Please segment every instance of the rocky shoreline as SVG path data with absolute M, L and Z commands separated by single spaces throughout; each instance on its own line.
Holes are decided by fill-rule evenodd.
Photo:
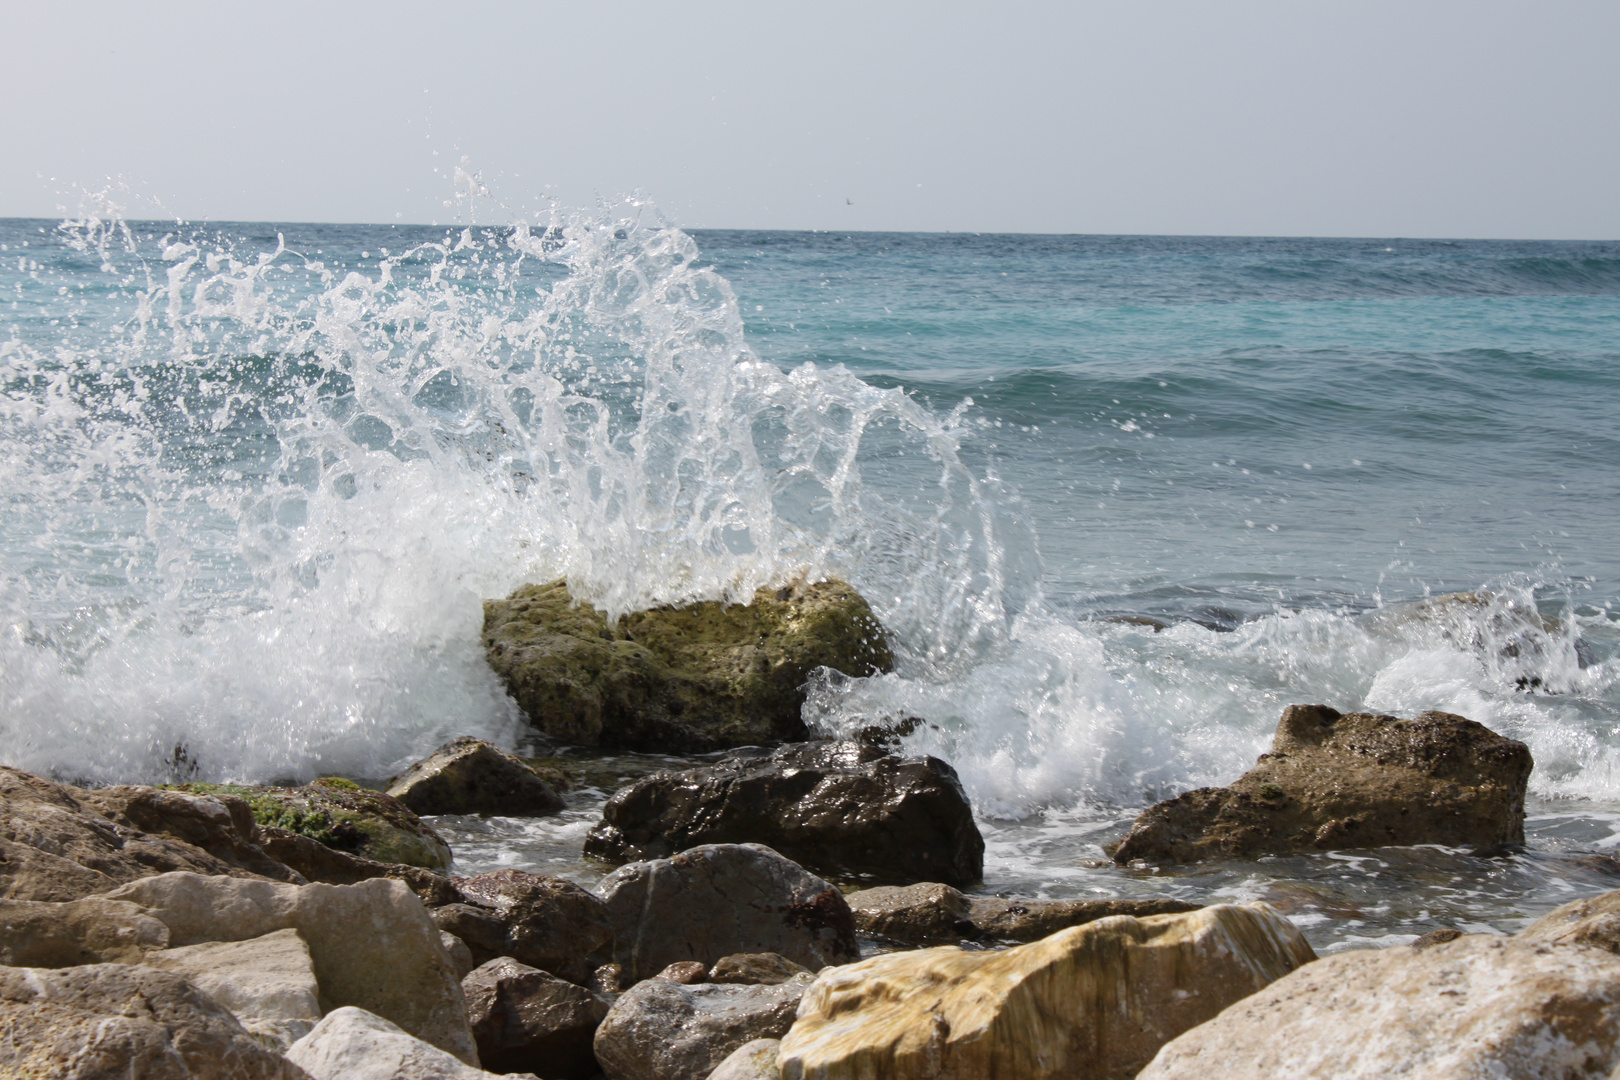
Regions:
M 1514 936 L 1439 931 L 1406 946 L 1318 956 L 1297 927 L 1268 904 L 1113 898 L 1061 900 L 975 895 L 986 847 L 949 763 L 900 754 L 879 738 L 747 747 L 705 765 L 652 771 L 617 787 L 583 848 L 616 868 L 591 887 L 514 868 L 456 877 L 449 846 L 424 815 L 548 816 L 563 808 L 569 773 L 468 738 L 451 742 L 377 792 L 338 777 L 290 788 L 195 784 L 85 789 L 0 767 L 0 1074 L 13 1076 L 457 1080 L 496 1075 L 618 1080 L 738 1080 L 1248 1076 L 1611 1077 L 1620 1063 L 1620 891 L 1572 901 Z M 1284 852 L 1440 843 L 1497 853 L 1522 843 L 1529 750 L 1464 718 L 1435 712 L 1407 720 L 1309 705 L 1285 710 L 1271 751 L 1230 787 L 1189 792 L 1144 810 L 1111 854 L 1122 865 L 1253 859 Z M 567 708 L 547 721 L 613 746 L 669 733 L 682 751 L 760 734 L 743 721 L 754 693 L 780 738 L 783 686 L 801 686 L 808 661 L 866 672 L 887 664 L 863 600 L 838 584 L 781 590 L 747 607 L 593 621 L 535 588 L 491 608 L 485 641 L 538 701 L 552 678 L 567 682 Z M 706 727 L 702 694 L 726 698 Z

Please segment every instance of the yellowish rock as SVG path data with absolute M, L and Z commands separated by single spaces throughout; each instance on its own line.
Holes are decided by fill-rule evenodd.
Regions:
M 1145 917 L 1115 916 L 1064 930 L 1031 944 L 993 953 L 944 947 L 886 955 L 823 971 L 803 998 L 796 1022 L 781 1044 L 778 1065 L 783 1080 L 1122 1080 L 1135 1076 L 1164 1043 L 1316 957 L 1297 929 L 1265 904 L 1216 905 L 1188 913 Z

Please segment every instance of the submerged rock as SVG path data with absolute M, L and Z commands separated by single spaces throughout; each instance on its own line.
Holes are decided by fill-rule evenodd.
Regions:
M 58 968 L 97 963 L 138 963 L 148 952 L 167 948 L 170 939 L 167 927 L 132 903 L 93 897 L 67 902 L 0 900 L 0 966 Z
M 478 1047 L 481 1066 L 500 1073 L 530 1072 L 546 1080 L 583 1080 L 599 1072 L 592 1046 L 596 1030 L 608 1012 L 609 1005 L 590 991 L 503 956 L 478 967 L 465 977 L 462 984 L 467 1001 L 468 1018 Z
M 613 930 L 615 959 L 630 982 L 648 978 L 675 962 L 694 960 L 708 966 L 733 953 L 773 952 L 812 970 L 857 959 L 859 954 L 850 910 L 837 888 L 763 845 L 720 845 L 697 847 L 669 859 L 629 864 L 605 878 L 596 890 L 606 905 Z
M 387 793 L 420 815 L 469 814 L 516 816 L 542 816 L 563 809 L 565 804 L 559 793 L 529 765 L 483 740 L 465 737 L 449 742 L 393 780 Z
M 1216 905 L 1186 914 L 1134 918 L 1120 915 L 1068 929 L 1037 942 L 1001 951 L 968 951 L 950 946 L 884 955 L 820 973 L 804 997 L 795 1023 L 779 1047 L 781 1076 L 846 1080 L 1057 1080 L 1128 1080 L 1164 1043 L 1316 957 L 1296 928 L 1264 904 Z
M 775 985 L 684 984 L 660 979 L 643 980 L 622 995 L 596 1030 L 595 1054 L 609 1080 L 706 1080 L 737 1048 L 759 1039 L 782 1037 L 793 1024 L 797 1007 L 811 981 L 806 974 Z
M 891 669 L 892 656 L 881 627 L 860 595 L 840 581 L 759 590 L 747 606 L 706 602 L 628 614 L 613 622 L 588 605 L 575 606 L 563 582 L 522 587 L 505 600 L 486 600 L 483 638 L 489 662 L 535 727 L 571 744 L 655 751 L 698 752 L 803 738 L 803 687 L 811 672 L 823 666 L 857 677 Z
M 243 941 L 205 943 L 148 953 L 141 962 L 147 966 L 181 975 L 233 1013 L 245 1027 L 262 1041 L 285 1049 L 313 1028 L 321 1018 L 318 985 L 309 951 L 296 930 L 290 928 Z
M 169 873 L 131 883 L 109 894 L 109 899 L 132 901 L 168 927 L 172 947 L 212 942 L 245 941 L 291 927 L 307 945 L 316 975 L 322 1010 L 355 1006 L 377 1014 L 465 1061 L 476 1061 L 461 989 L 435 926 L 418 899 L 400 882 L 382 877 L 343 887 L 317 883 L 303 886 L 203 876 L 190 873 Z
M 1620 1060 L 1620 962 L 1600 951 L 1483 935 L 1467 935 L 1433 947 L 1346 951 L 1323 959 L 1281 979 L 1163 1047 L 1139 1080 L 1207 1080 L 1212 1076 L 1297 1078 L 1303 1080 L 1382 1080 L 1387 1077 L 1607 1078 Z
M 245 878 L 264 877 L 286 881 L 301 881 L 298 875 L 268 857 L 254 845 L 252 815 L 239 800 L 164 792 L 159 789 L 114 789 L 114 793 L 94 792 L 58 784 L 19 769 L 0 767 L 0 895 L 11 899 L 56 902 L 76 900 L 152 874 L 183 870 Z M 168 825 L 151 833 L 124 815 L 132 807 L 139 820 L 151 823 L 162 808 Z M 117 793 L 152 793 L 150 799 Z
M 1364 713 L 1343 714 L 1325 706 L 1295 705 L 1284 710 L 1271 749 L 1250 772 L 1228 787 L 1196 789 L 1143 811 L 1113 856 L 1116 862 L 1191 862 L 1213 857 L 1428 843 L 1481 848 L 1524 842 L 1524 798 L 1532 761 L 1528 747 L 1460 716 L 1430 711 L 1409 720 Z
M 582 986 L 610 951 L 613 931 L 609 910 L 599 897 L 566 879 L 511 870 L 453 879 L 464 902 L 435 909 L 432 916 L 439 928 L 463 939 L 477 963 L 482 964 L 506 956 Z
M 312 1080 L 499 1080 L 498 1076 L 472 1066 L 414 1036 L 386 1020 L 356 1007 L 344 1007 L 331 1012 L 308 1034 L 288 1049 L 286 1060 L 303 1069 Z
M 442 871 L 450 866 L 451 852 L 448 844 L 407 806 L 385 793 L 370 791 L 342 778 L 322 778 L 302 787 L 258 787 L 238 785 L 185 784 L 177 790 L 202 794 L 235 796 L 247 804 L 257 825 L 281 829 L 313 839 L 327 847 L 382 863 L 402 864 Z
M 616 863 L 664 857 L 704 843 L 762 843 L 818 874 L 883 882 L 940 880 L 959 885 L 972 883 L 982 876 L 984 843 L 972 817 L 971 807 L 953 768 L 934 757 L 897 757 L 860 742 L 809 742 L 783 747 L 765 757 L 733 757 L 708 767 L 652 774 L 617 792 L 605 805 L 602 818 L 585 841 L 585 853 Z
M 304 1070 L 258 1042 L 227 1009 L 180 975 L 137 965 L 97 964 L 58 970 L 0 967 L 0 1075 L 20 1078 L 71 1078 L 75 1080 L 221 1080 L 310 1080 Z
M 1117 915 L 1137 917 L 1182 913 L 1198 909 L 1201 905 L 1171 899 L 1043 900 L 971 897 L 943 883 L 925 882 L 905 887 L 884 886 L 850 893 L 846 897 L 860 933 L 912 944 L 930 945 L 969 940 L 1034 942 L 1066 928 Z

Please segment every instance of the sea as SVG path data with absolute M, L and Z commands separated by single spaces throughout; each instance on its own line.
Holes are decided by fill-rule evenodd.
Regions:
M 1398 944 L 1439 926 L 1511 932 L 1555 905 L 1620 885 L 1620 243 L 680 230 L 638 199 L 480 226 L 142 222 L 101 204 L 67 220 L 0 220 L 0 762 L 73 782 L 302 782 L 325 774 L 380 781 L 459 734 L 589 765 L 564 814 L 549 819 L 437 818 L 463 873 L 510 866 L 591 881 L 606 871 L 579 850 L 614 783 L 683 760 L 555 746 L 531 731 L 482 658 L 481 600 L 564 577 L 576 598 L 613 614 L 705 598 L 741 603 L 766 584 L 838 575 L 860 588 L 892 636 L 892 674 L 812 679 L 804 717 L 822 735 L 918 717 L 904 750 L 942 757 L 958 770 L 988 842 L 983 894 L 1271 902 L 1323 950 Z M 1317 853 L 1166 868 L 1117 868 L 1106 855 L 1144 805 L 1194 787 L 1232 782 L 1266 750 L 1281 711 L 1295 702 L 1393 714 L 1456 712 L 1528 744 L 1534 755 L 1525 849 L 1488 856 L 1434 846 Z

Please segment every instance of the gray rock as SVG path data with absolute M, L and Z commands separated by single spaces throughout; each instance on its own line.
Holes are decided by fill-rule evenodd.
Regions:
M 504 870 L 453 881 L 466 903 L 435 909 L 434 918 L 439 927 L 462 938 L 479 964 L 503 955 L 582 985 L 598 965 L 608 959 L 613 931 L 608 909 L 596 895 L 565 879 L 513 870 Z
M 724 957 L 715 963 L 708 974 L 709 981 L 718 983 L 752 985 L 774 985 L 786 982 L 801 974 L 813 974 L 804 967 L 776 953 L 746 953 Z
M 59 903 L 0 899 L 0 965 L 22 967 L 57 968 L 87 964 L 121 962 L 136 963 L 147 951 L 167 948 L 170 934 L 164 924 L 143 913 L 137 905 L 94 897 Z
M 1524 842 L 1524 797 L 1533 759 L 1528 748 L 1461 716 L 1429 711 L 1409 720 L 1364 713 L 1344 714 L 1321 704 L 1288 706 L 1279 722 L 1272 747 L 1249 772 L 1228 787 L 1196 789 L 1144 810 L 1113 854 L 1115 862 L 1192 862 L 1213 857 L 1248 857 L 1302 850 L 1324 850 L 1432 843 L 1485 849 Z
M 780 1039 L 756 1039 L 741 1046 L 725 1059 L 707 1080 L 779 1080 L 778 1061 Z
M 753 1040 L 782 1037 L 792 1025 L 799 1002 L 812 979 L 802 975 L 779 985 L 682 984 L 658 979 L 641 981 L 620 997 L 597 1031 L 594 1050 L 608 1080 L 704 1080 L 736 1050 Z
M 1620 964 L 1604 952 L 1488 935 L 1466 935 L 1437 947 L 1353 950 L 1322 958 L 1276 981 L 1164 1045 L 1138 1080 L 1207 1080 L 1211 1077 L 1287 1077 L 1291 1080 L 1382 1080 L 1394 1076 L 1445 1080 L 1493 1076 L 1540 1080 L 1608 1077 L 1620 1058 Z
M 318 986 L 309 952 L 296 930 L 286 929 L 244 941 L 206 943 L 147 953 L 142 962 L 147 966 L 181 975 L 234 1014 L 247 1029 L 265 1041 L 284 1049 L 310 1031 L 321 1018 Z
M 1034 942 L 1066 928 L 1117 915 L 1140 917 L 1195 911 L 1200 905 L 1174 900 L 1044 900 L 970 897 L 945 884 L 926 882 L 904 887 L 883 886 L 847 894 L 858 932 L 911 944 L 929 945 L 968 941 Z
M 527 764 L 483 740 L 465 736 L 448 743 L 392 781 L 388 793 L 420 815 L 465 814 L 520 816 L 540 816 L 564 809 L 565 803 L 558 793 Z
M 883 631 L 863 598 L 844 582 L 797 583 L 780 589 L 760 589 L 748 604 L 697 603 L 628 614 L 610 623 L 602 612 L 574 602 L 564 582 L 522 586 L 506 600 L 486 600 L 483 638 L 489 663 L 535 726 L 566 743 L 666 752 L 700 752 L 804 737 L 804 687 L 811 672 L 823 666 L 859 677 L 892 668 L 892 656 Z
M 0 767 L 0 896 L 12 899 L 57 902 L 76 900 L 152 874 L 180 870 L 247 878 L 264 877 L 296 882 L 303 880 L 252 846 L 252 815 L 241 800 L 160 793 L 148 799 L 92 792 L 52 782 L 18 769 Z M 132 822 L 126 811 L 141 821 L 155 821 L 162 809 L 170 825 L 162 833 L 150 833 Z
M 319 884 L 294 886 L 271 882 L 208 877 L 187 873 L 170 873 L 125 885 L 108 897 L 136 903 L 169 927 L 171 946 L 218 941 L 241 941 L 289 928 L 296 929 L 308 946 L 319 987 L 322 1011 L 354 1005 L 394 1022 L 407 1031 L 469 1062 L 477 1061 L 461 989 L 434 924 L 416 896 L 401 882 L 381 877 L 346 886 Z
M 497 1075 L 471 1066 L 406 1032 L 386 1020 L 358 1008 L 344 1007 L 331 1012 L 308 1034 L 288 1049 L 287 1060 L 303 1069 L 312 1080 L 497 1080 Z
M 585 989 L 508 958 L 498 958 L 475 969 L 462 981 L 470 1021 L 483 1067 L 502 1073 L 528 1071 L 548 1080 L 583 1080 L 599 1072 L 592 1045 L 595 1031 L 609 1011 L 609 1004 Z
M 763 843 L 816 873 L 831 877 L 893 883 L 936 880 L 964 886 L 981 878 L 984 846 L 967 797 L 952 767 L 934 757 L 900 757 L 856 741 L 801 743 L 782 747 L 766 757 L 740 756 L 697 769 L 654 773 L 613 794 L 585 843 L 585 853 L 615 863 L 665 857 L 704 843 Z
M 309 1080 L 305 1071 L 258 1043 L 228 1010 L 178 974 L 127 964 L 95 964 L 59 970 L 0 967 L 0 1076 L 78 1080 Z
M 708 965 L 737 952 L 775 952 L 812 970 L 858 959 L 853 920 L 840 890 L 761 844 L 701 846 L 669 859 L 630 864 L 605 877 L 596 890 L 608 909 L 616 959 L 631 982 L 649 977 L 673 963 L 692 959 Z
M 477 966 L 467 945 L 458 937 L 451 933 L 440 931 L 440 939 L 451 962 L 451 966 L 458 978 L 463 979 Z

